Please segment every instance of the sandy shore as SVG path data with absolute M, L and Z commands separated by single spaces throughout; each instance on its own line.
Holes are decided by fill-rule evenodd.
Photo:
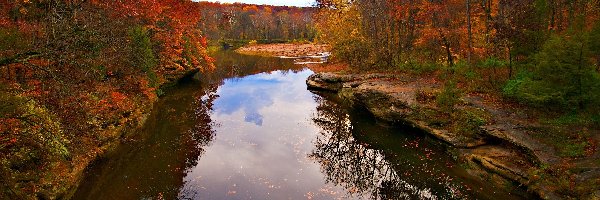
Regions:
M 260 45 L 253 45 L 240 48 L 236 52 L 247 55 L 254 55 L 274 57 L 299 57 L 315 55 L 319 53 L 328 52 L 330 51 L 330 46 L 326 45 L 312 44 L 262 44 Z M 348 69 L 347 64 L 341 63 L 329 63 L 325 64 L 306 64 L 306 66 L 315 72 L 339 72 Z
M 330 48 L 328 45 L 312 44 L 260 44 L 256 45 L 252 45 L 243 47 L 236 50 L 236 52 L 243 54 L 250 55 L 270 56 L 279 57 L 285 56 L 286 57 L 295 57 L 315 55 L 319 53 L 328 52 Z

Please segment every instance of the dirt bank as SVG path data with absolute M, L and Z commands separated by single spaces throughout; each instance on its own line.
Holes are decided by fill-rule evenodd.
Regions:
M 553 146 L 534 136 L 540 132 L 556 130 L 551 127 L 547 127 L 532 120 L 531 112 L 524 111 L 522 107 L 513 106 L 496 101 L 490 101 L 489 97 L 475 94 L 465 94 L 450 111 L 440 107 L 435 98 L 443 92 L 441 84 L 432 79 L 401 74 L 377 74 L 317 73 L 308 78 L 307 84 L 310 89 L 335 92 L 343 99 L 356 106 L 363 106 L 378 118 L 390 122 L 417 127 L 454 147 L 459 158 L 469 164 L 468 171 L 473 174 L 500 184 L 514 182 L 523 185 L 545 199 L 561 199 L 565 198 L 592 199 L 600 199 L 600 173 L 599 164 L 592 165 L 588 163 L 598 163 L 598 152 L 574 159 L 562 156 Z
M 329 47 L 328 45 L 312 44 L 257 44 L 243 47 L 236 50 L 236 52 L 243 54 L 250 55 L 268 56 L 281 57 L 292 57 L 309 56 L 328 51 Z

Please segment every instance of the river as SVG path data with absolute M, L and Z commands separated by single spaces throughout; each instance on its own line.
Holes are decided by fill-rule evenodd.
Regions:
M 454 160 L 447 146 L 414 129 L 398 127 L 379 122 L 361 108 L 350 108 L 330 94 L 306 90 L 305 79 L 314 72 L 301 65 L 294 65 L 292 60 L 239 55 L 233 52 L 225 51 L 216 53 L 218 71 L 210 74 L 197 75 L 193 78 L 183 80 L 155 105 L 143 128 L 123 139 L 123 144 L 89 168 L 73 199 L 301 199 L 521 199 L 525 193 L 512 186 L 497 187 L 467 173 L 464 166 Z

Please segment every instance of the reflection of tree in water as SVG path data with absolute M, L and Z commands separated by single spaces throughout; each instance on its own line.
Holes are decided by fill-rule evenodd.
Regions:
M 184 138 L 180 141 L 183 141 L 186 148 L 190 150 L 185 157 L 186 159 L 186 171 L 195 167 L 198 163 L 199 158 L 204 152 L 206 147 L 214 140 L 215 134 L 214 127 L 218 125 L 212 121 L 210 115 L 212 112 L 213 103 L 217 98 L 216 92 L 218 87 L 215 83 L 210 85 L 206 85 L 202 87 L 203 91 L 202 96 L 194 96 L 195 99 L 192 104 L 188 107 L 192 111 L 184 112 L 192 115 L 187 117 L 189 117 L 193 123 L 187 133 L 182 135 Z
M 372 199 L 439 199 L 460 198 L 460 194 L 455 184 L 451 184 L 447 178 L 435 179 L 441 188 L 434 189 L 429 187 L 413 177 L 407 177 L 413 172 L 398 171 L 406 168 L 390 162 L 385 153 L 381 150 L 367 148 L 365 144 L 355 139 L 352 134 L 354 128 L 350 120 L 350 116 L 346 109 L 335 102 L 316 96 L 315 98 L 319 105 L 313 119 L 314 123 L 321 128 L 321 132 L 315 141 L 316 148 L 309 156 L 317 161 L 321 166 L 321 170 L 326 176 L 326 181 L 345 188 L 350 196 L 367 196 Z M 427 180 L 433 177 L 422 177 Z M 438 192 L 440 189 L 445 192 Z
M 178 90 L 174 90 L 160 100 L 152 113 L 146 121 L 143 128 L 138 133 L 131 136 L 131 142 L 117 149 L 113 156 L 103 162 L 98 168 L 94 168 L 73 199 L 177 199 L 180 189 L 184 184 L 183 180 L 189 169 L 196 165 L 198 159 L 204 152 L 206 147 L 214 138 L 215 132 L 213 128 L 214 124 L 210 118 L 213 103 L 216 98 L 215 94 L 217 86 L 204 86 L 197 82 L 179 84 Z M 127 188 L 127 192 L 123 192 L 123 188 Z
M 252 56 L 239 54 L 232 51 L 219 51 L 213 56 L 216 60 L 215 64 L 218 68 L 211 72 L 203 75 L 202 79 L 211 82 L 218 82 L 228 78 L 240 78 L 249 75 L 280 70 L 286 70 L 290 69 L 294 72 L 298 72 L 303 70 L 306 67 L 302 65 L 295 65 L 291 59 L 284 59 L 272 57 Z

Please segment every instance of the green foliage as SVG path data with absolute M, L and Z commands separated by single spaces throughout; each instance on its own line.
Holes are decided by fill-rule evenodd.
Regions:
M 598 71 L 600 72 L 600 21 L 597 21 L 595 25 L 591 31 L 590 31 L 588 39 L 588 43 L 590 52 L 595 59 L 596 63 L 595 62 Z
M 411 60 L 401 65 L 400 68 L 409 72 L 415 73 L 418 74 L 430 74 L 442 68 L 442 65 L 438 63 L 430 62 L 420 62 L 413 60 Z
M 220 40 L 219 42 L 220 46 L 224 48 L 225 49 L 230 49 L 228 48 L 236 49 L 246 45 L 253 41 L 251 40 L 240 40 L 228 39 L 226 40 Z
M 507 66 L 507 62 L 503 60 L 501 60 L 495 57 L 491 57 L 484 60 L 482 61 L 479 66 L 483 68 L 489 68 L 487 69 L 498 68 L 502 68 L 506 66 Z
M 590 50 L 593 52 L 597 54 L 600 54 L 600 21 L 598 21 L 591 31 L 590 31 L 588 40 L 589 42 Z
M 160 97 L 164 96 L 166 94 L 162 89 L 158 88 L 155 90 L 155 94 Z
M 159 79 L 157 75 L 153 69 L 158 65 L 158 61 L 154 53 L 152 48 L 152 44 L 149 33 L 146 29 L 140 26 L 137 26 L 129 30 L 129 36 L 131 40 L 132 60 L 134 65 L 146 73 L 149 83 L 149 87 L 157 88 L 159 85 Z
M 485 111 L 476 109 L 463 109 L 465 110 L 460 110 L 456 112 L 453 112 L 451 117 L 453 122 L 453 126 L 452 128 L 453 132 L 458 133 L 464 135 L 472 135 L 477 134 L 481 131 L 480 127 L 486 124 L 489 117 Z
M 559 106 L 563 108 L 581 108 L 584 106 L 591 106 L 598 105 L 599 101 L 600 87 L 600 77 L 589 62 L 588 55 L 587 45 L 584 44 L 585 37 L 578 35 L 568 37 L 562 37 L 554 36 L 546 42 L 543 49 L 535 56 L 533 64 L 529 71 L 522 72 L 514 79 L 509 81 L 504 88 L 504 93 L 508 96 L 517 98 L 532 105 L 543 106 Z
M 460 60 L 453 65 L 449 67 L 446 76 L 462 78 L 464 78 L 469 81 L 471 81 L 477 78 L 478 78 L 478 76 L 473 67 L 466 62 L 467 61 Z
M 550 119 L 546 122 L 549 124 L 560 126 L 567 126 L 571 125 L 578 126 L 586 126 L 597 122 L 595 118 L 598 116 L 591 115 L 586 113 L 580 113 L 574 112 L 572 113 L 566 114 L 554 119 Z
M 254 41 L 258 44 L 277 44 L 288 43 L 289 41 L 290 40 L 280 39 L 261 39 L 257 40 L 251 40 Z
M 148 30 L 140 26 L 135 26 L 129 30 L 129 36 L 131 40 L 132 61 L 135 66 L 139 68 L 145 72 L 149 72 L 156 66 L 158 62 L 152 48 L 152 44 Z
M 512 79 L 507 82 L 503 89 L 503 93 L 507 96 L 512 97 L 520 97 L 520 96 L 523 92 L 521 91 L 523 87 L 523 84 L 530 83 L 531 79 L 532 74 L 526 71 L 521 71 L 523 72 L 518 73 L 515 78 Z
M 444 86 L 443 90 L 437 95 L 436 100 L 437 105 L 442 109 L 446 111 L 451 111 L 453 110 L 455 105 L 459 103 L 461 94 L 460 90 L 457 87 L 456 83 L 452 81 L 448 81 Z
M 99 33 L 95 30 L 87 28 L 75 27 L 77 28 L 73 28 L 72 32 L 70 33 L 70 37 L 74 40 L 74 44 L 75 48 L 73 49 L 84 50 L 85 53 L 82 53 L 81 57 L 82 56 L 86 58 L 93 58 L 99 56 L 100 51 L 107 45 L 98 38 Z

